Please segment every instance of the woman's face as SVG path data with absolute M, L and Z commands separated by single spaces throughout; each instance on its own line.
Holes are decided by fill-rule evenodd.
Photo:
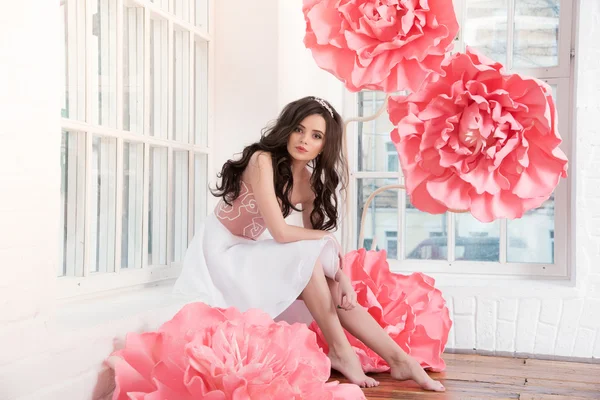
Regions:
M 326 123 L 324 118 L 318 114 L 314 114 L 303 119 L 297 127 L 293 131 L 288 140 L 287 150 L 294 159 L 300 161 L 310 161 L 316 158 L 323 149 L 325 144 L 325 139 Z

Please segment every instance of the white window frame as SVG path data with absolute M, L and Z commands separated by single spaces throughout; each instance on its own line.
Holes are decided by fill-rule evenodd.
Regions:
M 554 264 L 508 263 L 506 259 L 507 249 L 507 219 L 500 220 L 500 262 L 454 261 L 454 213 L 446 212 L 446 221 L 448 232 L 453 232 L 448 238 L 448 260 L 413 260 L 405 259 L 405 248 L 403 239 L 407 234 L 404 222 L 405 206 L 405 196 L 398 195 L 398 259 L 388 259 L 390 270 L 397 272 L 419 272 L 439 274 L 476 275 L 495 275 L 510 278 L 526 277 L 541 279 L 557 279 L 562 280 L 571 278 L 571 263 L 573 250 L 570 245 L 573 230 L 570 210 L 573 203 L 573 183 L 572 168 L 569 177 L 561 181 L 555 192 Z M 574 109 L 573 104 L 575 39 L 575 29 L 576 9 L 569 0 L 561 0 L 558 66 L 547 68 L 525 69 L 514 69 L 509 72 L 533 76 L 557 87 L 558 97 L 556 106 L 558 117 L 558 128 L 563 141 L 561 148 L 569 157 L 570 167 L 574 164 L 572 146 L 574 127 L 573 115 Z M 357 247 L 358 233 L 358 209 L 357 184 L 359 179 L 398 179 L 398 184 L 404 184 L 402 172 L 382 172 L 356 171 L 356 163 L 358 156 L 358 123 L 354 122 L 348 125 L 348 146 L 350 177 L 347 193 L 348 215 L 342 227 L 344 231 L 344 248 L 349 251 Z M 346 118 L 358 116 L 358 94 L 345 90 L 343 108 Z M 464 24 L 464 13 L 461 13 L 467 0 L 455 0 L 455 6 L 459 23 Z M 513 17 L 508 20 L 509 49 L 512 49 Z M 453 50 L 462 52 L 465 47 L 460 34 Z M 509 0 L 509 16 L 514 9 L 515 0 Z M 377 238 L 378 241 L 386 238 Z
M 188 198 L 187 229 L 188 243 L 193 238 L 195 224 L 200 220 L 195 214 L 195 154 L 206 155 L 206 182 L 212 170 L 213 159 L 214 105 L 214 58 L 215 0 L 207 0 L 207 25 L 195 25 L 196 11 L 196 1 L 168 0 L 153 2 L 146 0 L 116 0 L 116 108 L 116 128 L 102 126 L 92 122 L 92 90 L 85 90 L 85 119 L 60 118 L 62 131 L 77 132 L 79 137 L 79 150 L 85 153 L 85 163 L 84 176 L 73 177 L 85 182 L 84 192 L 77 201 L 76 207 L 70 207 L 69 213 L 85 214 L 83 221 L 78 219 L 77 224 L 83 231 L 82 235 L 85 239 L 80 245 L 84 254 L 83 276 L 58 276 L 57 297 L 61 298 L 88 295 L 98 292 L 142 285 L 177 277 L 181 271 L 181 262 L 171 262 L 174 249 L 172 244 L 174 209 L 172 197 L 174 180 L 181 181 L 181 176 L 174 177 L 174 152 L 183 151 L 188 153 Z M 116 219 L 114 237 L 109 238 L 115 241 L 115 272 L 90 274 L 91 234 L 91 221 L 90 210 L 92 187 L 92 142 L 94 137 L 116 138 Z M 207 47 L 207 96 L 203 117 L 207 122 L 206 142 L 201 145 L 193 144 L 195 125 L 196 108 L 188 100 L 189 117 L 192 121 L 185 122 L 185 130 L 189 138 L 188 143 L 172 140 L 174 136 L 173 59 L 173 45 L 174 29 L 183 30 L 189 37 L 189 70 L 190 88 L 194 87 L 195 46 L 197 41 L 206 41 Z M 144 134 L 123 130 L 123 11 L 125 6 L 143 8 L 144 22 L 144 106 Z M 142 143 L 144 157 L 142 245 L 142 267 L 121 269 L 121 244 L 122 228 L 121 223 L 123 180 L 123 142 Z M 167 265 L 147 265 L 148 239 L 149 173 L 149 152 L 152 145 L 167 149 Z M 168 123 L 166 139 L 149 135 L 150 115 L 150 20 L 152 16 L 168 22 L 168 60 L 168 97 Z M 91 47 L 81 43 L 81 37 L 84 33 L 78 26 L 78 31 L 69 31 L 68 40 L 77 40 L 79 54 L 85 53 L 85 67 L 78 66 L 79 83 L 89 89 L 91 85 Z M 78 6 L 77 19 L 85 21 L 85 38 L 91 37 L 92 21 L 91 13 L 85 13 L 85 9 L 90 9 L 91 0 L 62 0 L 70 7 Z M 209 192 L 205 189 L 205 197 L 199 200 L 205 209 L 208 202 Z M 186 19 L 182 18 L 181 11 L 189 13 Z M 169 5 L 164 9 L 160 4 Z

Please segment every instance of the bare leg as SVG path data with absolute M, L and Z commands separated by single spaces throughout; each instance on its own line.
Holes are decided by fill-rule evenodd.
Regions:
M 376 386 L 380 383 L 365 375 L 358 359 L 346 337 L 336 311 L 328 284 L 321 265 L 318 261 L 314 268 L 312 276 L 308 284 L 300 296 L 304 302 L 322 331 L 330 349 L 329 356 L 331 360 L 333 368 L 340 372 L 353 383 L 357 384 L 362 387 L 372 387 Z
M 399 380 L 405 380 L 412 379 L 422 387 L 427 390 L 440 391 L 446 390 L 441 383 L 432 379 L 423 369 L 418 362 L 403 351 L 391 338 L 362 306 L 358 305 L 353 309 L 348 311 L 341 309 L 337 310 L 340 322 L 345 329 L 362 342 L 378 354 L 390 365 L 392 377 Z M 338 284 L 332 280 L 327 279 L 328 284 L 332 294 L 336 295 L 338 288 Z

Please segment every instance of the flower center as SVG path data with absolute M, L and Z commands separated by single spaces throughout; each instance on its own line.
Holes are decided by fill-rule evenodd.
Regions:
M 461 143 L 465 145 L 465 146 L 473 151 L 473 153 L 477 153 L 481 151 L 486 145 L 486 140 L 482 137 L 477 129 L 461 129 L 458 136 Z

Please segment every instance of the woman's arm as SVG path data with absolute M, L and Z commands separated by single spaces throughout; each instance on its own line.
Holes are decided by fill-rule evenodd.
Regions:
M 260 212 L 265 222 L 267 228 L 275 240 L 280 243 L 284 243 L 293 242 L 301 240 L 314 240 L 321 239 L 331 233 L 324 231 L 293 226 L 286 223 L 281 211 L 280 206 L 275 193 L 273 182 L 273 171 L 271 158 L 270 154 L 262 152 L 257 152 L 252 155 L 245 174 L 248 182 L 252 186 L 255 198 Z

